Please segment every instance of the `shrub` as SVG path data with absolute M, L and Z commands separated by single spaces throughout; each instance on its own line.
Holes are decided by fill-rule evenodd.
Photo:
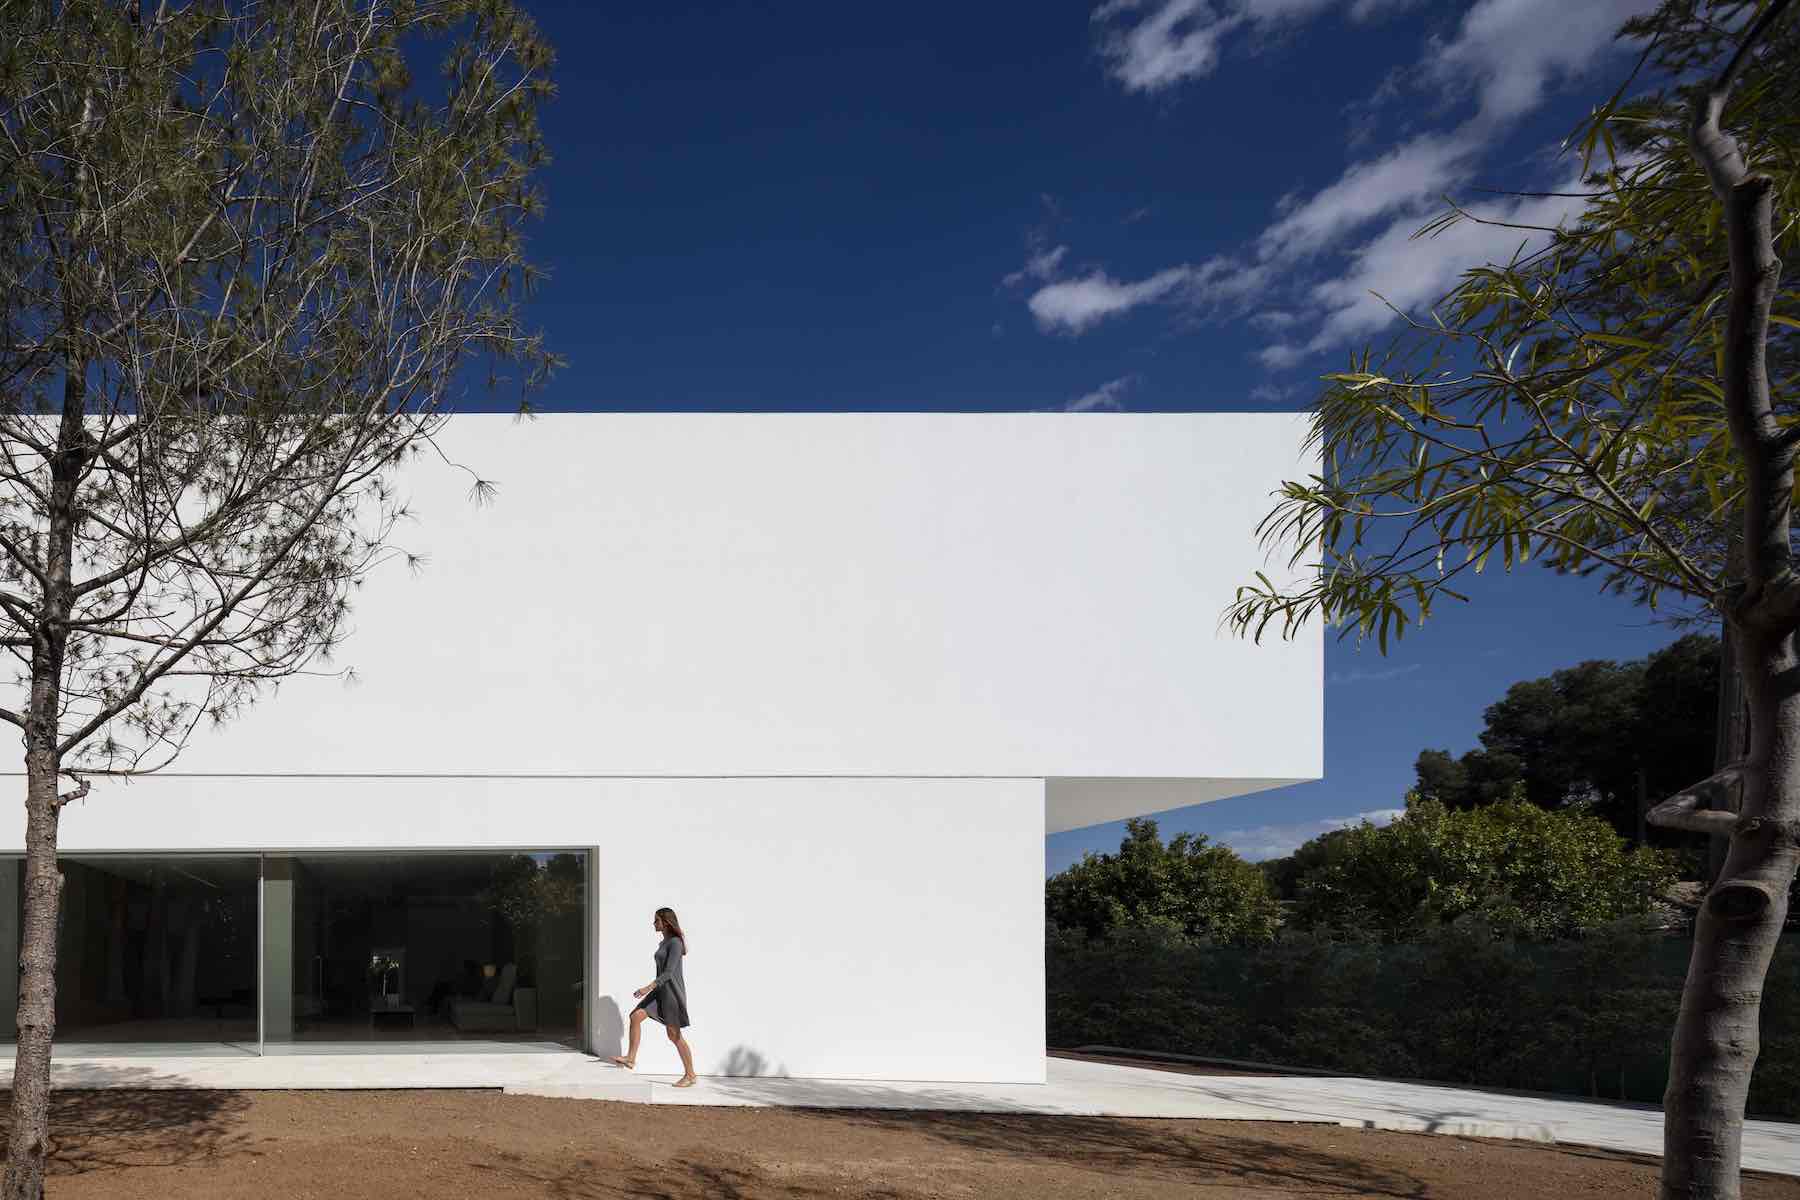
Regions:
M 1125 928 L 1158 929 L 1192 940 L 1235 945 L 1266 943 L 1274 937 L 1281 911 L 1262 872 L 1227 847 L 1210 843 L 1204 835 L 1181 834 L 1165 845 L 1153 820 L 1138 819 L 1127 822 L 1127 833 L 1117 854 L 1088 854 L 1082 861 L 1051 878 L 1046 885 L 1046 917 L 1051 926 L 1082 931 L 1095 938 Z
M 1437 801 L 1412 797 L 1404 814 L 1384 828 L 1365 823 L 1340 835 L 1328 860 L 1300 879 L 1293 921 L 1302 928 L 1366 932 L 1391 940 L 1405 940 L 1466 916 L 1477 917 L 1498 935 L 1535 941 L 1569 937 L 1644 913 L 1674 883 L 1670 860 L 1663 852 L 1647 848 L 1630 849 L 1603 819 L 1579 809 L 1551 812 L 1515 799 L 1465 811 L 1452 811 Z

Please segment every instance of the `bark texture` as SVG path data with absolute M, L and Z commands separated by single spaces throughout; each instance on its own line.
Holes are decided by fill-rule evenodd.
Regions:
M 45 1162 L 49 1151 L 48 1130 L 51 1049 L 55 1030 L 55 973 L 54 954 L 62 881 L 56 858 L 57 803 L 54 755 L 28 754 L 27 821 L 23 917 L 21 935 L 17 1041 L 6 1176 L 0 1194 L 7 1200 L 35 1200 L 42 1196 Z
M 66 358 L 63 404 L 46 508 L 46 552 L 39 613 L 32 635 L 30 691 L 24 725 L 27 819 L 24 893 L 20 947 L 20 998 L 7 1163 L 0 1200 L 40 1200 L 49 1145 L 48 1133 L 51 1055 L 55 1029 L 55 971 L 57 931 L 63 881 L 56 857 L 60 809 L 67 800 L 86 794 L 86 785 L 67 796 L 59 795 L 62 682 L 73 601 L 73 547 L 79 515 L 75 494 L 92 452 L 84 428 L 86 362 L 74 352 Z
M 1690 965 L 1674 1036 L 1665 1108 L 1665 1141 L 1662 1195 L 1670 1200 L 1723 1200 L 1739 1196 L 1741 1132 L 1746 1099 L 1759 1048 L 1759 1025 L 1763 983 L 1787 913 L 1788 888 L 1800 859 L 1795 839 L 1796 798 L 1800 796 L 1800 704 L 1791 677 L 1799 665 L 1791 633 L 1738 639 L 1738 650 L 1751 712 L 1752 741 L 1743 778 L 1742 810 L 1721 875 L 1699 913 Z
M 1730 255 L 1722 386 L 1732 440 L 1744 463 L 1743 578 L 1718 598 L 1741 684 L 1749 729 L 1744 758 L 1652 813 L 1659 824 L 1731 836 L 1724 862 L 1697 918 L 1694 945 L 1674 1036 L 1665 1108 L 1665 1145 L 1661 1193 L 1665 1200 L 1735 1200 L 1739 1195 L 1743 1111 L 1758 1052 L 1762 987 L 1787 913 L 1788 894 L 1800 856 L 1800 657 L 1796 657 L 1795 630 L 1800 624 L 1800 590 L 1790 548 L 1796 438 L 1778 424 L 1771 401 L 1766 361 L 1769 317 L 1781 270 L 1773 249 L 1772 181 L 1749 170 L 1736 140 L 1723 129 L 1723 113 L 1734 83 L 1759 40 L 1789 4 L 1776 0 L 1755 17 L 1730 63 L 1696 100 L 1689 143 L 1723 209 Z M 1736 813 L 1718 799 L 1737 788 Z

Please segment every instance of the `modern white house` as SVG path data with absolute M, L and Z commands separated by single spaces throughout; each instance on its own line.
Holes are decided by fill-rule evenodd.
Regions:
M 671 905 L 687 928 L 691 1039 L 701 1073 L 1027 1083 L 1044 1079 L 1043 875 L 1045 834 L 1277 787 L 1322 775 L 1322 646 L 1319 632 L 1254 645 L 1220 624 L 1236 588 L 1268 563 L 1253 534 L 1279 482 L 1316 472 L 1293 414 L 1040 414 L 459 415 L 442 438 L 446 454 L 500 484 L 494 504 L 473 504 L 466 474 L 435 461 L 407 468 L 416 521 L 400 533 L 424 569 L 385 568 L 359 594 L 341 661 L 357 678 L 296 677 L 229 727 L 200 733 L 167 772 L 128 783 L 103 780 L 63 818 L 66 889 L 59 966 L 59 1042 L 263 1055 L 387 1049 L 617 1053 L 633 990 L 652 977 L 652 911 Z M 0 964 L 16 964 L 20 819 L 1 830 Z M 0 1026 L 10 1030 L 13 987 L 0 979 Z M 645 1059 L 674 1055 L 652 1025 Z

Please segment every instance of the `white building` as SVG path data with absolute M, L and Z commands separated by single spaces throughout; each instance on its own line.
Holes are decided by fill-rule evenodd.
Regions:
M 198 1052 L 269 1053 L 366 1047 L 617 1049 L 632 991 L 652 977 L 652 910 L 672 905 L 689 931 L 690 1036 L 701 1072 L 970 1081 L 1041 1081 L 1044 1072 L 1043 835 L 1315 778 L 1322 773 L 1321 635 L 1255 645 L 1220 627 L 1235 588 L 1267 564 L 1252 535 L 1280 480 L 1307 476 L 1301 419 L 1287 414 L 591 415 L 454 418 L 444 448 L 501 485 L 496 504 L 473 506 L 466 475 L 437 463 L 410 470 L 418 522 L 401 535 L 426 568 L 385 570 L 360 595 L 343 660 L 360 679 L 297 678 L 224 731 L 202 733 L 168 773 L 129 784 L 103 781 L 63 818 L 67 889 L 59 984 L 60 1042 L 187 1042 Z M 16 961 L 17 906 L 0 906 L 0 963 Z M 674 1058 L 652 1025 L 646 1059 Z M 17 855 L 22 821 L 0 829 Z

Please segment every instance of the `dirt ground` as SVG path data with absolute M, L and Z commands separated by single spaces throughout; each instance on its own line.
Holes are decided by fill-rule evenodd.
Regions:
M 839 1197 L 861 1200 L 936 1197 L 1128 1198 L 1383 1197 L 1511 1200 L 1523 1196 L 1642 1197 L 1654 1194 L 1654 1162 L 1585 1149 L 1277 1124 L 673 1107 L 505 1096 L 496 1092 L 100 1092 L 59 1092 L 55 1102 L 56 1152 L 47 1194 L 55 1200 L 96 1197 L 436 1198 L 682 1198 Z M 1756 1177 L 1745 1183 L 1750 1200 L 1800 1196 L 1800 1180 Z

